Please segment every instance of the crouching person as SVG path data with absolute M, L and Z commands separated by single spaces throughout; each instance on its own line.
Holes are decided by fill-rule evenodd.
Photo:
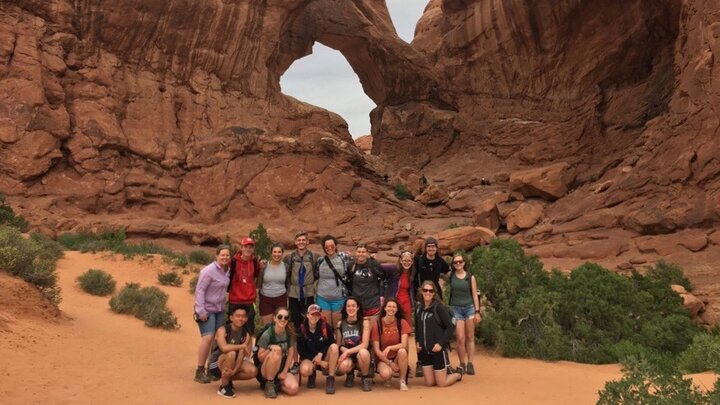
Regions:
M 326 382 L 326 394 L 335 394 L 335 378 L 334 374 L 336 369 L 338 357 L 338 346 L 334 341 L 333 329 L 321 315 L 321 308 L 318 304 L 313 304 L 308 307 L 307 318 L 301 325 L 298 337 L 298 351 L 301 359 L 300 370 L 301 375 L 308 378 L 307 383 L 308 388 L 316 388 L 316 370 L 328 370 L 328 375 Z
M 336 330 L 336 342 L 339 346 L 338 368 L 340 372 L 346 374 L 345 387 L 349 388 L 354 386 L 354 372 L 357 367 L 361 373 L 361 383 L 363 391 L 371 391 L 373 382 L 369 375 L 369 371 L 371 359 L 368 351 L 370 334 L 370 320 L 362 318 L 362 309 L 359 300 L 353 297 L 348 297 L 341 311 L 341 319 Z
M 378 320 L 372 327 L 371 337 L 374 352 L 377 363 L 377 370 L 381 379 L 389 386 L 393 373 L 399 373 L 399 387 L 401 391 L 407 391 L 408 359 L 408 337 L 412 330 L 411 326 L 405 319 L 404 311 L 395 298 L 388 298 L 384 303 Z
M 259 336 L 254 351 L 254 358 L 255 364 L 259 369 L 258 379 L 267 398 L 276 398 L 278 389 L 288 395 L 294 395 L 298 392 L 299 386 L 296 377 L 288 371 L 291 361 L 296 355 L 296 337 L 293 327 L 289 324 L 290 316 L 288 308 L 282 307 L 275 310 L 274 321 L 265 327 Z
M 212 377 L 219 378 L 221 382 L 217 394 L 226 398 L 235 398 L 235 393 L 232 381 L 239 380 L 248 380 L 257 376 L 257 369 L 250 360 L 251 348 L 250 334 L 246 331 L 245 326 L 248 320 L 248 313 L 244 308 L 240 307 L 230 314 L 229 321 L 218 329 L 215 336 L 215 344 L 210 358 L 209 373 Z

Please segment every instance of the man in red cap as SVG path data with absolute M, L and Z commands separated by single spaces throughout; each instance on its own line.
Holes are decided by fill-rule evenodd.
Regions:
M 238 308 L 242 307 L 247 311 L 248 321 L 245 326 L 246 330 L 253 336 L 255 332 L 255 314 L 254 303 L 256 298 L 258 277 L 261 269 L 261 263 L 253 254 L 255 243 L 253 239 L 245 236 L 242 240 L 240 249 L 231 260 L 229 277 L 230 281 L 228 288 L 229 298 L 228 314 L 231 314 Z

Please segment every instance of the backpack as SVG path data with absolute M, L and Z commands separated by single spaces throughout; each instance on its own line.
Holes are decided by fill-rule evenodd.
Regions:
M 465 281 L 468 283 L 468 286 L 471 297 L 472 295 L 472 280 L 475 276 L 471 273 L 469 271 L 465 271 L 470 275 L 470 277 L 466 277 Z M 452 302 L 452 287 L 451 280 L 448 284 L 449 290 L 449 294 L 448 303 Z M 454 275 L 454 271 L 451 275 L 451 279 Z M 479 291 L 478 290 L 478 295 L 480 295 Z
M 327 255 L 320 257 L 317 262 L 318 274 L 320 266 L 323 262 L 326 262 L 328 266 L 334 274 L 336 284 L 339 288 L 341 282 L 343 287 L 342 290 L 343 296 L 347 296 L 348 284 L 344 276 L 347 272 L 345 261 L 341 256 L 341 260 L 343 264 L 343 268 L 342 273 L 338 272 L 335 268 L 332 262 Z
M 293 269 L 294 262 L 298 256 L 296 251 L 293 251 L 290 255 L 287 267 L 286 268 L 286 288 L 289 289 L 290 285 L 290 281 Z M 310 255 L 310 261 L 312 264 L 312 272 L 315 280 L 319 279 L 319 272 L 317 260 L 315 253 L 311 251 L 307 250 L 306 253 Z M 299 288 L 304 289 L 304 286 L 299 286 Z
M 387 279 L 385 273 L 381 270 L 378 262 L 374 259 L 368 259 L 368 267 L 369 271 L 377 277 L 381 296 L 384 296 L 387 285 Z M 353 259 L 352 266 L 346 269 L 346 286 L 349 294 L 352 294 L 352 286 L 353 274 L 355 273 L 356 263 Z
M 328 338 L 328 326 L 327 322 L 323 319 L 320 319 L 318 326 L 321 330 L 323 338 L 327 340 Z M 307 327 L 306 326 L 306 322 L 302 322 L 300 326 L 300 333 L 303 337 L 303 338 L 307 339 L 309 331 Z

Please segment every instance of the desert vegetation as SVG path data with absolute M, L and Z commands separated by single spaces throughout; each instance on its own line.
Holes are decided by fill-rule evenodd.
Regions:
M 77 278 L 77 281 L 82 290 L 90 294 L 100 296 L 106 296 L 113 293 L 116 287 L 116 283 L 111 274 L 99 269 L 90 269 Z
M 121 290 L 110 299 L 109 304 L 112 311 L 123 314 L 130 314 L 144 321 L 147 326 L 171 330 L 179 328 L 176 316 L 166 306 L 168 297 L 165 293 L 156 287 L 142 287 L 136 283 L 127 283 Z

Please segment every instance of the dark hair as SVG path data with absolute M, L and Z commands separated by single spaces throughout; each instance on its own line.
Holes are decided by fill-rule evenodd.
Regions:
M 323 252 L 324 250 L 326 254 L 327 252 L 325 249 L 325 243 L 328 241 L 333 241 L 333 242 L 337 247 L 338 242 L 336 238 L 335 237 L 330 235 L 327 235 L 321 239 L 321 245 L 323 249 Z
M 283 244 L 279 242 L 275 243 L 274 242 L 271 246 L 270 251 L 271 253 L 273 249 L 277 247 L 278 248 L 280 248 L 283 253 L 285 249 Z
M 230 245 L 224 244 L 220 244 L 216 249 L 216 256 L 220 254 L 221 251 L 226 249 L 230 252 L 231 252 L 231 248 Z
M 368 250 L 368 248 L 367 244 L 363 243 L 361 243 L 356 246 L 356 249 L 360 249 L 362 248 L 366 250 Z
M 399 303 L 397 299 L 394 297 L 388 297 L 390 298 L 386 298 L 384 302 L 380 312 L 380 316 L 381 318 L 385 316 L 386 316 L 386 308 L 387 304 L 391 302 L 395 303 L 397 307 L 397 311 L 395 316 L 400 319 L 406 319 L 406 315 L 402 307 Z
M 357 304 L 358 308 L 357 315 L 357 319 L 359 330 L 360 336 L 362 336 L 363 330 L 363 324 L 364 320 L 363 311 L 362 305 L 359 299 L 353 296 L 348 296 L 343 304 L 341 311 L 341 318 L 343 321 L 347 321 L 348 317 L 347 309 L 347 305 L 348 301 L 353 300 Z
M 238 310 L 242 310 L 245 311 L 246 315 L 248 315 L 248 310 L 243 306 L 237 306 L 230 314 L 230 316 L 234 315 Z

